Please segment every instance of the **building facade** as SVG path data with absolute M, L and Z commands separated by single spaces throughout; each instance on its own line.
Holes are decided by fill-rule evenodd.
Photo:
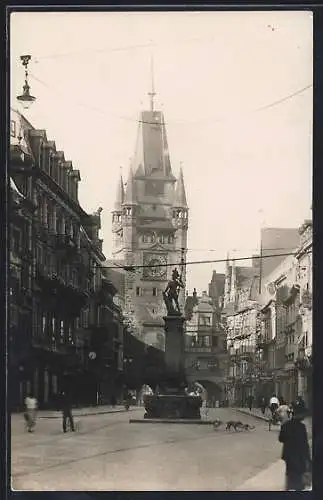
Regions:
M 264 394 L 269 398 L 271 393 L 275 392 L 291 403 L 297 395 L 301 395 L 308 406 L 312 407 L 312 266 L 312 221 L 306 221 L 299 230 L 300 240 L 298 245 L 291 255 L 287 257 L 264 278 L 261 298 L 262 304 L 261 312 L 262 330 L 261 335 L 258 340 L 263 349 L 266 360 L 266 366 L 268 382 L 262 388 Z
M 13 407 L 21 406 L 26 393 L 31 390 L 37 398 L 41 407 L 55 406 L 59 392 L 63 389 L 71 389 L 76 403 L 97 403 L 100 390 L 97 369 L 98 363 L 90 362 L 98 358 L 93 346 L 102 322 L 102 293 L 107 289 L 103 277 L 102 268 L 105 258 L 102 252 L 102 241 L 99 237 L 101 209 L 89 216 L 81 207 L 78 198 L 79 171 L 74 169 L 71 162 L 65 160 L 63 151 L 57 151 L 55 142 L 48 140 L 44 130 L 36 130 L 20 113 L 11 110 L 10 174 L 19 192 L 36 208 L 28 222 L 28 231 L 24 229 L 19 232 L 16 226 L 10 228 L 11 246 L 19 249 L 21 255 L 25 252 L 28 259 L 28 285 L 31 296 L 31 313 L 25 321 L 22 316 L 15 320 L 16 328 L 11 336 L 12 354 L 11 362 L 17 366 L 20 373 L 19 383 L 12 378 L 16 388 L 12 391 L 17 395 Z M 27 277 L 15 287 L 17 297 L 22 295 Z M 108 333 L 110 322 L 106 317 L 103 324 Z M 122 350 L 122 339 L 118 338 L 118 350 Z M 24 355 L 18 350 L 18 345 L 24 345 Z M 110 352 L 112 343 L 105 348 Z
M 299 305 L 299 311 L 301 318 L 301 325 L 300 332 L 297 339 L 298 347 L 298 356 L 296 364 L 298 375 L 298 394 L 302 396 L 309 407 L 312 408 L 312 378 L 313 374 L 312 369 L 312 312 L 313 282 L 312 276 L 313 268 L 312 245 L 313 241 L 312 220 L 306 220 L 299 230 L 301 239 L 300 244 L 296 252 L 297 280 L 299 287 L 300 298 Z
M 215 405 L 216 401 L 223 405 L 227 398 L 226 391 L 227 362 L 226 339 L 225 331 L 221 323 L 221 316 L 219 308 L 214 303 L 212 297 L 208 296 L 207 292 L 203 292 L 202 296 L 198 297 L 194 289 L 193 295 L 186 298 L 186 305 L 185 309 L 186 319 L 185 352 L 185 368 L 186 378 L 188 383 L 197 382 L 201 383 L 206 389 L 208 394 L 209 404 Z
M 32 220 L 35 207 L 19 190 L 12 178 L 10 178 L 9 194 L 10 214 L 9 241 L 9 265 L 8 273 L 9 277 L 8 302 L 9 317 L 8 334 L 10 372 L 11 376 L 8 393 L 9 408 L 18 408 L 24 396 L 25 363 L 28 357 L 29 344 L 32 334 L 32 321 L 33 299 L 32 280 L 33 258 L 31 242 Z
M 112 218 L 113 224 L 113 258 L 117 262 L 134 269 L 125 275 L 125 315 L 131 319 L 134 334 L 141 340 L 160 349 L 164 349 L 164 326 L 163 317 L 166 313 L 162 293 L 171 277 L 172 270 L 176 265 L 181 275 L 184 285 L 186 281 L 185 266 L 180 267 L 181 258 L 186 259 L 188 220 L 188 211 L 182 169 L 177 180 L 172 172 L 163 113 L 155 110 L 152 101 L 150 110 L 142 112 L 140 116 L 136 147 L 126 185 L 120 177 Z M 185 300 L 185 289 L 180 294 L 180 303 L 183 308 Z
M 227 392 L 230 405 L 245 406 L 248 396 L 252 395 L 256 401 L 259 397 L 258 388 L 263 366 L 263 360 L 261 351 L 258 347 L 257 340 L 260 326 L 258 313 L 259 309 L 258 300 L 259 300 L 260 274 L 259 259 L 255 257 L 251 267 L 236 266 L 234 260 L 231 264 L 227 260 L 224 290 L 223 311 L 225 318 L 227 346 L 230 360 L 227 382 Z

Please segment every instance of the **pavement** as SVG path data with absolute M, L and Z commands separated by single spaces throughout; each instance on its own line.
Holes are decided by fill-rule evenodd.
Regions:
M 110 405 L 106 405 L 102 406 L 97 406 L 81 408 L 73 408 L 72 412 L 76 417 L 96 415 L 111 413 L 125 412 L 127 411 L 123 405 L 117 405 L 113 407 Z M 61 418 L 61 410 L 39 410 L 37 413 L 37 417 L 42 419 L 45 418 Z M 16 418 L 21 418 L 22 413 L 15 413 L 11 414 Z
M 273 463 L 267 468 L 246 481 L 236 489 L 240 491 L 275 491 L 284 489 L 285 477 L 285 463 L 280 459 Z M 270 417 L 270 413 L 267 408 L 264 415 L 259 408 L 255 408 L 251 410 L 243 408 L 240 408 L 236 411 L 245 415 L 251 415 L 255 418 L 268 422 Z M 312 419 L 309 417 L 304 420 L 307 430 L 311 446 L 312 444 Z
M 278 459 L 282 448 L 278 440 L 278 428 L 268 432 L 268 423 L 251 415 L 244 415 L 241 421 L 255 425 L 255 430 L 248 432 L 225 431 L 225 425 L 215 431 L 212 426 L 159 424 L 142 425 L 128 422 L 130 418 L 143 418 L 144 409 L 134 407 L 130 413 L 124 411 L 85 415 L 80 413 L 77 417 L 81 425 L 79 432 L 63 434 L 60 421 L 54 418 L 42 418 L 37 421 L 35 433 L 29 434 L 24 431 L 23 418 L 13 415 L 11 421 L 11 457 L 12 489 L 27 491 L 220 491 L 257 490 L 280 491 L 284 486 L 284 463 Z M 240 412 L 236 409 L 221 408 L 209 410 L 207 420 L 218 418 L 224 422 L 237 419 Z

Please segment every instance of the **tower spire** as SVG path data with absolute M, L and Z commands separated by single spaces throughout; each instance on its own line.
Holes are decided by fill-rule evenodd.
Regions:
M 121 210 L 122 203 L 124 202 L 124 196 L 125 196 L 123 180 L 122 175 L 122 167 L 120 167 L 120 174 L 117 189 L 115 204 L 114 206 L 115 210 Z
M 150 107 L 151 111 L 154 111 L 154 99 L 156 95 L 155 89 L 154 74 L 154 63 L 153 56 L 151 56 L 151 90 L 148 94 L 150 98 Z
M 182 165 L 181 163 L 180 168 L 179 176 L 178 178 L 175 193 L 174 206 L 181 208 L 187 208 L 187 203 L 185 189 L 184 185 L 183 170 Z

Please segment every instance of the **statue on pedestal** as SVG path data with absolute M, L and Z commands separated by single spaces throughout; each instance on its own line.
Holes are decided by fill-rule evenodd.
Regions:
M 184 284 L 183 284 L 181 275 L 178 272 L 176 268 L 172 271 L 172 280 L 168 282 L 167 286 L 163 294 L 164 301 L 167 309 L 167 313 L 169 316 L 176 315 L 181 315 L 180 307 L 178 300 L 179 293 L 181 288 L 184 288 Z

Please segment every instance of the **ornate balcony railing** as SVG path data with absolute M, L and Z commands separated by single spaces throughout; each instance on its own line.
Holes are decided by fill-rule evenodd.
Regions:
M 212 351 L 212 347 L 210 346 L 201 346 L 195 345 L 197 346 L 193 346 L 189 345 L 191 346 L 185 346 L 185 350 L 186 352 L 197 353 L 211 353 Z

